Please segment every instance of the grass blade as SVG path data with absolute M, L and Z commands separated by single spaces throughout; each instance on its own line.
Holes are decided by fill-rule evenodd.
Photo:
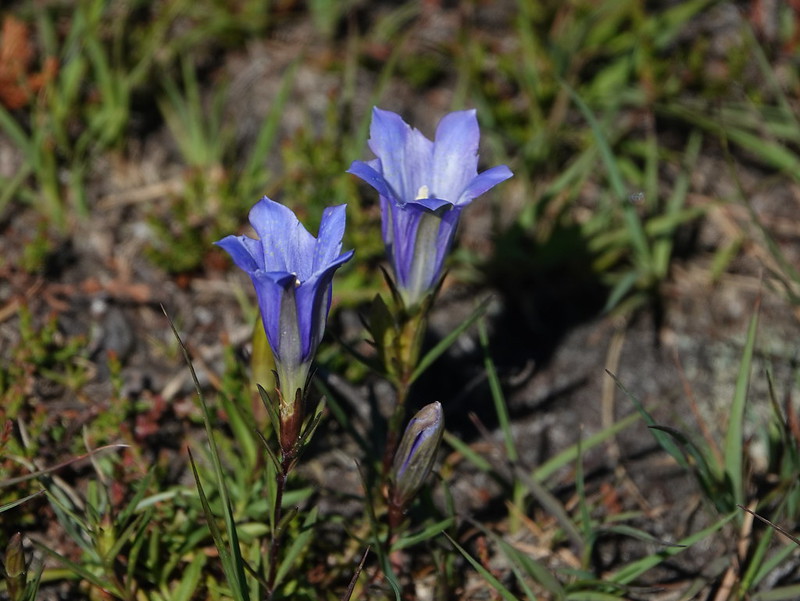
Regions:
M 518 601 L 514 594 L 508 589 L 493 575 L 451 537 L 446 532 L 444 535 L 451 543 L 472 566 L 501 596 L 506 601 Z
M 679 447 L 673 441 L 669 435 L 653 427 L 658 425 L 650 414 L 636 397 L 626 389 L 619 379 L 611 372 L 606 370 L 607 374 L 614 379 L 615 383 L 632 402 L 650 429 L 654 437 L 661 447 L 671 455 L 681 467 L 688 470 L 690 467 Z
M 484 472 L 491 472 L 493 469 L 491 464 L 480 454 L 472 450 L 469 445 L 446 430 L 444 433 L 444 440 L 456 451 L 462 455 L 475 467 Z
M 190 372 L 198 397 L 201 406 L 205 428 L 209 442 L 211 458 L 223 507 L 224 518 L 230 547 L 226 548 L 218 532 L 214 543 L 221 542 L 222 546 L 218 545 L 218 550 L 222 559 L 229 585 L 237 601 L 244 601 L 248 600 L 246 579 L 243 567 L 244 563 L 239 546 L 239 542 L 227 487 L 223 473 L 219 452 L 214 435 L 211 422 L 211 414 L 206 403 L 202 390 L 187 349 L 179 335 L 173 322 L 162 305 L 162 310 L 179 345 Z M 212 524 L 216 527 L 210 508 L 206 500 L 204 505 L 209 521 L 209 527 L 213 529 Z M 192 467 L 199 492 L 202 490 L 198 473 L 192 460 Z
M 652 568 L 660 564 L 666 559 L 679 553 L 717 531 L 737 515 L 738 511 L 729 514 L 710 526 L 687 537 L 672 546 L 627 565 L 617 571 L 612 573 L 606 578 L 609 582 L 627 584 L 631 582 Z
M 484 355 L 484 364 L 498 421 L 502 431 L 508 460 L 512 462 L 516 462 L 519 456 L 514 441 L 513 435 L 511 429 L 511 422 L 506 403 L 494 364 L 489 354 L 489 346 L 488 334 L 486 328 L 485 321 L 481 320 L 478 325 L 479 337 L 480 342 Z
M 409 385 L 413 382 L 437 359 L 454 343 L 457 338 L 485 313 L 489 303 L 492 299 L 488 297 L 481 302 L 467 319 L 462 322 L 456 329 L 451 332 L 429 351 L 419 362 L 410 379 Z
M 523 469 L 517 466 L 514 471 L 516 478 L 526 486 L 533 497 L 537 499 L 542 506 L 556 518 L 570 540 L 579 551 L 579 555 L 583 556 L 586 548 L 586 543 L 582 535 L 573 523 L 563 506 L 556 497 L 537 481 L 529 476 Z
M 363 555 L 359 564 L 354 572 L 353 576 L 345 592 L 341 597 L 341 601 L 349 601 L 355 588 L 358 578 L 363 570 L 365 563 L 370 551 L 370 547 L 367 547 Z
M 295 561 L 307 546 L 314 534 L 314 527 L 316 523 L 318 514 L 318 508 L 314 507 L 308 514 L 303 524 L 301 531 L 286 551 L 277 572 L 274 586 L 276 590 L 283 579 L 295 565 Z
M 725 469 L 731 483 L 735 502 L 740 505 L 744 503 L 743 460 L 743 429 L 744 413 L 749 383 L 757 329 L 760 299 L 756 306 L 754 314 L 750 321 L 746 340 L 736 384 L 733 402 L 731 408 L 724 449 Z
M 429 525 L 416 534 L 404 536 L 396 541 L 391 547 L 392 552 L 412 546 L 430 539 L 445 531 L 447 529 L 454 525 L 455 521 L 455 517 L 448 517 L 440 521 Z
M 542 482 L 558 470 L 565 466 L 575 462 L 579 454 L 578 445 L 574 444 L 551 458 L 534 470 L 531 476 L 538 481 Z M 609 427 L 584 439 L 581 446 L 586 451 L 604 442 L 623 430 L 629 427 L 641 418 L 640 414 L 636 413 L 632 413 Z
M 591 110 L 576 91 L 565 80 L 560 80 L 560 84 L 566 91 L 585 118 L 590 126 L 594 135 L 595 141 L 608 173 L 609 181 L 611 185 L 612 191 L 618 201 L 622 201 L 627 196 L 623 178 L 615 157 L 608 142 L 600 124 Z
M 44 489 L 38 491 L 24 497 L 0 506 L 0 513 L 4 512 L 18 506 L 39 495 L 45 492 Z

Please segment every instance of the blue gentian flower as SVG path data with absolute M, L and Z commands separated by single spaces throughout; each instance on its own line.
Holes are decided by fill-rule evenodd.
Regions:
M 475 110 L 453 112 L 445 116 L 438 125 L 434 141 L 429 140 L 419 131 L 410 127 L 398 114 L 375 107 L 371 124 L 369 146 L 377 158 L 370 161 L 354 161 L 348 171 L 359 177 L 377 190 L 380 196 L 382 216 L 382 233 L 398 287 L 407 306 L 415 306 L 439 283 L 446 255 L 452 245 L 460 213 L 475 198 L 513 175 L 506 165 L 496 166 L 478 175 L 478 150 L 480 134 Z
M 279 387 L 283 401 L 281 405 L 282 418 L 293 411 L 298 392 L 304 390 L 312 361 L 323 335 L 331 302 L 332 279 L 336 270 L 353 256 L 353 250 L 340 254 L 345 225 L 345 204 L 328 208 L 323 212 L 318 239 L 309 233 L 289 208 L 264 197 L 250 211 L 249 220 L 260 239 L 254 239 L 244 236 L 229 236 L 215 243 L 230 254 L 235 264 L 249 274 L 255 287 L 264 328 L 275 359 Z

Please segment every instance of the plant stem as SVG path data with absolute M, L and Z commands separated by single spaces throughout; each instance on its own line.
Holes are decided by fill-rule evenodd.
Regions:
M 400 439 L 400 430 L 405 414 L 405 404 L 408 394 L 410 386 L 401 383 L 397 388 L 397 401 L 392 415 L 388 423 L 387 440 L 382 463 L 382 481 L 386 483 Z
M 276 493 L 275 505 L 273 509 L 273 528 L 272 537 L 269 552 L 269 569 L 267 581 L 268 588 L 267 593 L 267 599 L 271 599 L 274 593 L 277 573 L 278 556 L 282 539 L 283 529 L 280 524 L 282 516 L 282 501 L 289 472 L 291 468 L 292 458 L 284 455 L 281 461 L 281 468 L 276 475 L 276 484 L 277 488 Z

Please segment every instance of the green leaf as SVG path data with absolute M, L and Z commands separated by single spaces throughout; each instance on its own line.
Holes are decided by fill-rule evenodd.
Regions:
M 579 554 L 583 556 L 586 546 L 586 542 L 581 534 L 573 523 L 561 502 L 540 483 L 536 479 L 532 478 L 519 466 L 514 466 L 514 476 L 529 490 L 532 495 L 558 522 L 570 540 L 579 550 Z
M 461 454 L 477 468 L 484 472 L 492 472 L 494 467 L 480 454 L 474 451 L 465 443 L 462 440 L 446 431 L 445 431 L 443 436 L 446 443 L 450 445 L 455 450 Z
M 118 515 L 116 519 L 117 523 L 126 523 L 133 515 L 137 511 L 141 510 L 140 505 L 149 487 L 153 482 L 155 474 L 155 466 L 148 471 L 144 479 L 136 483 L 136 491 L 131 499 L 124 508 Z
M 318 507 L 313 507 L 307 514 L 300 532 L 285 551 L 283 559 L 277 571 L 274 588 L 277 589 L 279 585 L 294 566 L 295 562 L 300 555 L 307 547 L 315 533 L 314 529 L 318 515 Z
M 491 538 L 510 562 L 512 570 L 517 578 L 519 584 L 529 599 L 535 599 L 535 596 L 526 583 L 521 570 L 552 594 L 556 600 L 564 599 L 565 591 L 558 579 L 547 568 L 536 561 L 527 553 L 522 552 L 507 542 L 500 536 L 490 530 L 477 521 L 470 519 L 470 523 Z
M 226 546 L 218 530 L 209 505 L 202 490 L 202 486 L 193 460 L 192 469 L 207 519 L 220 555 L 227 580 L 236 601 L 248 601 L 247 583 L 244 571 L 244 563 L 239 546 L 239 542 L 228 492 L 228 487 L 223 472 L 219 452 L 214 435 L 212 424 L 211 414 L 206 403 L 202 390 L 187 349 L 180 337 L 175 326 L 162 305 L 162 310 L 182 351 L 185 360 L 189 368 L 201 407 L 207 436 L 209 441 L 210 453 L 223 509 L 223 514 L 230 547 Z
M 507 457 L 509 461 L 516 462 L 519 456 L 515 446 L 513 435 L 511 428 L 511 422 L 501 385 L 493 362 L 489 353 L 489 345 L 488 334 L 486 328 L 485 321 L 481 319 L 478 323 L 479 340 L 484 354 L 484 364 L 497 417 L 503 435 Z
M 629 271 L 616 283 L 609 294 L 603 310 L 604 312 L 608 312 L 615 308 L 619 303 L 634 287 L 640 278 L 640 274 L 635 271 Z
M 492 299 L 488 297 L 481 302 L 473 311 L 468 318 L 461 323 L 458 327 L 451 332 L 429 351 L 419 362 L 410 379 L 409 385 L 413 382 L 455 342 L 457 338 L 485 313 L 489 303 Z
M 610 147 L 603 131 L 602 127 L 591 110 L 576 91 L 565 80 L 559 80 L 560 85 L 565 90 L 575 103 L 589 124 L 594 135 L 594 139 L 606 168 L 613 193 L 618 201 L 622 201 L 627 197 L 625 185 L 615 157 Z
M 203 569 L 206 563 L 206 555 L 202 552 L 197 552 L 189 565 L 182 571 L 181 580 L 172 593 L 170 601 L 191 601 L 200 583 L 200 580 L 203 574 Z
M 228 552 L 220 529 L 216 522 L 216 518 L 211 508 L 205 493 L 191 450 L 188 450 L 190 465 L 198 492 L 199 499 L 202 507 L 211 536 L 223 562 L 227 561 Z
M 10 502 L 0 506 L 0 513 L 1 513 L 14 508 L 43 493 L 46 492 L 42 489 L 15 501 Z
M 446 533 L 444 535 L 451 543 L 482 577 L 507 601 L 518 601 L 514 594 L 508 589 L 493 575 L 476 560 L 462 547 L 451 537 Z
M 279 432 L 281 423 L 277 408 L 277 403 L 273 402 L 268 393 L 261 384 L 257 384 L 257 388 L 264 407 L 267 413 L 274 431 Z
M 619 601 L 625 597 L 619 596 L 624 593 L 616 594 L 607 593 L 596 591 L 587 591 L 583 590 L 569 593 L 566 597 L 566 601 Z
M 673 441 L 670 436 L 660 430 L 651 428 L 652 434 L 661 447 L 670 454 L 681 467 L 688 470 L 690 467 L 679 447 Z M 627 390 L 617 377 L 606 369 L 607 374 L 614 379 L 615 383 L 632 402 L 648 426 L 658 426 L 650 414 L 635 396 Z
M 393 374 L 396 368 L 392 363 L 397 361 L 395 354 L 396 341 L 399 334 L 394 318 L 388 306 L 380 294 L 376 294 L 370 306 L 368 324 L 368 328 L 378 353 L 379 361 L 378 373 L 388 375 Z M 365 364 L 369 366 L 372 362 L 365 358 Z M 359 357 L 358 353 L 353 356 Z
M 725 442 L 724 451 L 726 473 L 730 479 L 733 490 L 734 499 L 737 504 L 744 504 L 743 447 L 743 422 L 756 336 L 758 321 L 759 308 L 757 305 L 754 314 L 751 318 L 738 374 Z
M 72 571 L 88 582 L 97 587 L 121 598 L 125 598 L 113 583 L 105 581 L 87 569 L 81 564 L 73 561 L 61 555 L 47 546 L 39 542 L 34 540 L 33 544 L 41 551 L 52 557 L 57 561 L 66 566 Z
M 753 601 L 794 601 L 800 598 L 800 584 L 794 584 L 788 586 L 776 588 L 771 590 L 753 594 L 750 598 Z
M 786 544 L 773 553 L 773 555 L 759 565 L 759 569 L 752 582 L 752 586 L 755 587 L 770 573 L 779 566 L 784 564 L 792 554 L 797 553 L 798 545 L 796 542 L 791 544 Z
M 370 523 L 370 531 L 375 543 L 374 547 L 379 565 L 380 565 L 386 579 L 394 593 L 395 601 L 401 601 L 402 590 L 392 567 L 389 555 L 385 550 L 385 546 L 380 539 L 380 525 L 378 521 L 373 503 L 373 496 L 370 491 L 366 478 L 359 465 L 357 465 L 360 478 L 364 489 L 367 493 L 365 497 L 365 507 L 367 511 L 367 516 Z
M 597 534 L 608 533 L 614 533 L 667 547 L 673 547 L 682 548 L 686 546 L 670 542 L 659 539 L 648 533 L 640 529 L 624 524 L 620 524 L 601 528 L 597 530 Z
M 708 461 L 705 453 L 688 437 L 681 432 L 673 428 L 665 426 L 650 426 L 651 430 L 657 430 L 667 433 L 685 449 L 686 456 L 692 459 L 693 470 L 707 495 L 720 510 L 728 511 L 732 510 L 730 491 L 720 490 L 720 487 L 723 483 L 723 479 L 719 466 Z
M 665 549 L 629 564 L 610 574 L 605 578 L 610 582 L 615 583 L 628 584 L 646 572 L 664 561 L 719 530 L 738 514 L 738 510 L 729 514 L 713 524 L 681 540 L 674 546 Z
M 579 437 L 577 442 L 578 450 L 578 455 L 576 459 L 575 476 L 576 495 L 578 499 L 578 503 L 580 515 L 583 540 L 592 542 L 586 545 L 584 552 L 590 555 L 592 546 L 596 536 L 592 526 L 590 512 L 586 497 L 583 463 L 582 436 L 582 426 L 578 434 Z M 582 558 L 582 565 L 588 565 L 589 558 L 587 555 Z
M 254 426 L 254 421 L 251 415 L 245 416 L 244 412 L 240 406 L 233 400 L 224 395 L 221 395 L 221 401 L 222 407 L 227 416 L 229 425 L 233 434 L 233 438 L 236 442 L 241 450 L 243 457 L 244 465 L 250 469 L 258 464 L 258 448 L 256 440 L 253 436 Z
M 390 546 L 392 551 L 400 550 L 420 543 L 431 539 L 437 536 L 455 524 L 455 518 L 449 517 L 429 525 L 416 534 L 404 534 Z
M 122 550 L 125 545 L 134 540 L 147 528 L 154 513 L 154 509 L 152 508 L 139 515 L 136 519 L 135 519 L 117 536 L 114 543 L 103 558 L 104 562 L 111 563 L 115 560 Z
M 559 469 L 575 462 L 579 454 L 578 445 L 574 444 L 560 452 L 556 455 L 548 460 L 533 471 L 532 477 L 541 483 L 548 478 Z M 636 413 L 632 413 L 607 428 L 584 439 L 582 445 L 584 451 L 592 448 L 604 442 L 623 430 L 629 427 L 640 419 L 640 414 Z
M 759 573 L 769 548 L 775 532 L 771 527 L 763 531 L 754 550 L 751 553 L 749 560 L 746 565 L 746 569 L 741 577 L 741 582 L 739 590 L 745 593 L 751 591 L 755 584 L 755 578 Z

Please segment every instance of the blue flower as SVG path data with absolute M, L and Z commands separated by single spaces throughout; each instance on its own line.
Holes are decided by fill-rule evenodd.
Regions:
M 353 256 L 353 250 L 340 254 L 345 225 L 345 204 L 328 208 L 323 212 L 318 239 L 309 233 L 289 208 L 264 197 L 250 211 L 249 220 L 260 239 L 254 239 L 244 236 L 229 236 L 216 243 L 230 254 L 235 264 L 249 274 L 256 290 L 262 320 L 275 360 L 282 399 L 281 414 L 291 413 L 299 390 L 304 390 L 312 361 L 323 335 L 331 302 L 332 279 L 336 270 Z
M 429 140 L 419 131 L 410 127 L 395 113 L 374 108 L 370 132 L 369 146 L 377 158 L 368 162 L 354 161 L 348 171 L 359 177 L 379 192 L 382 215 L 382 234 L 395 275 L 397 285 L 407 305 L 415 306 L 439 283 L 446 255 L 452 245 L 460 213 L 475 198 L 513 175 L 506 165 L 496 166 L 478 175 L 478 148 L 480 135 L 475 110 L 453 112 L 445 116 L 438 125 L 434 141 Z

